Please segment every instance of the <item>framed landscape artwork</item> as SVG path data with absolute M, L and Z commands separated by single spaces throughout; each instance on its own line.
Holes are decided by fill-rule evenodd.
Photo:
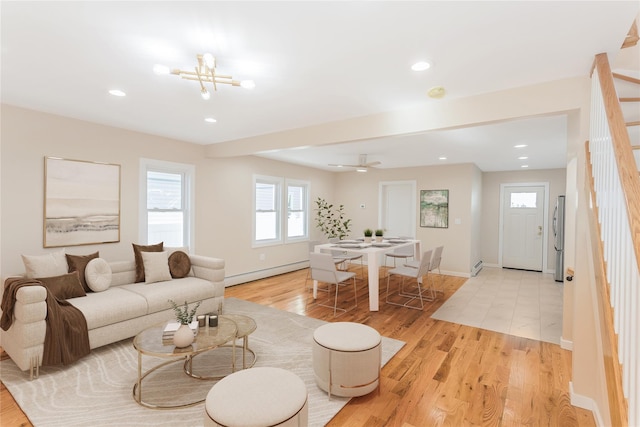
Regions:
M 120 165 L 49 157 L 45 157 L 44 241 L 44 247 L 56 247 L 116 242 L 120 241 Z
M 449 190 L 420 190 L 420 227 L 443 228 L 448 228 L 448 208 Z

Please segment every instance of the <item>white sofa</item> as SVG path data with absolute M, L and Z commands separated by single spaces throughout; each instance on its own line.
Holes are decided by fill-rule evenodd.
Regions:
M 87 323 L 90 347 L 92 349 L 134 336 L 147 327 L 175 318 L 174 312 L 167 300 L 171 299 L 180 305 L 186 301 L 190 304 L 197 301 L 201 301 L 197 314 L 216 312 L 223 307 L 224 295 L 225 264 L 222 259 L 194 255 L 190 255 L 191 269 L 187 277 L 148 284 L 143 282 L 135 283 L 135 261 L 109 262 L 112 274 L 111 283 L 107 290 L 99 292 L 88 292 L 86 296 L 67 299 L 85 315 Z M 13 323 L 7 331 L 0 329 L 0 344 L 21 370 L 30 370 L 32 374 L 36 366 L 35 361 L 42 361 L 46 328 L 45 318 L 47 314 L 46 297 L 47 293 L 44 287 L 35 285 L 21 287 L 16 294 Z

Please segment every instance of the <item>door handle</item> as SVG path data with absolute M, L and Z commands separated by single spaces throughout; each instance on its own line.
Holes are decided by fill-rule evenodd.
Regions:
M 542 226 L 538 226 L 538 236 L 541 236 L 542 234 Z

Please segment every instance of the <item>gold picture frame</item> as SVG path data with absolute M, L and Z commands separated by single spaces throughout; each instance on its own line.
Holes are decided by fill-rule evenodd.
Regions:
M 55 157 L 45 157 L 44 210 L 43 247 L 57 247 L 120 242 L 120 165 L 88 161 L 66 159 Z

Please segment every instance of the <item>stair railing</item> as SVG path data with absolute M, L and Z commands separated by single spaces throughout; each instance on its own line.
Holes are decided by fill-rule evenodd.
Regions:
M 594 211 L 598 215 L 595 233 L 599 233 L 600 241 L 595 244 L 602 250 L 601 264 L 604 269 L 604 276 L 598 285 L 599 305 L 604 324 L 602 335 L 604 358 L 611 419 L 613 425 L 640 426 L 640 228 L 640 179 L 633 155 L 630 141 L 616 92 L 610 67 L 606 54 L 596 55 L 594 74 L 592 78 L 590 137 L 587 156 L 591 163 Z

